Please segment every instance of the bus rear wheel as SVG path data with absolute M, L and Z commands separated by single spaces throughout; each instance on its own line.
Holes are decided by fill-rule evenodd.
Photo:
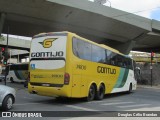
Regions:
M 96 89 L 94 85 L 92 84 L 89 89 L 88 96 L 87 97 L 87 101 L 91 101 L 94 100 L 96 92 Z
M 105 89 L 104 85 L 101 84 L 98 91 L 97 90 L 96 97 L 97 100 L 102 100 L 104 97 L 105 93 Z

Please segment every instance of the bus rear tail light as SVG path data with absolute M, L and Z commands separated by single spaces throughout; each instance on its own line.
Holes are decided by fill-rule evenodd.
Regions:
M 69 73 L 65 73 L 64 76 L 64 84 L 67 85 L 68 85 L 70 81 L 70 77 Z

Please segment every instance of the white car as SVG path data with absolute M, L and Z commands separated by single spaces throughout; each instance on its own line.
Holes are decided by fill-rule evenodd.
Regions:
M 16 93 L 15 89 L 4 85 L 0 85 L 0 105 L 3 111 L 4 110 L 5 111 L 11 109 L 15 101 Z

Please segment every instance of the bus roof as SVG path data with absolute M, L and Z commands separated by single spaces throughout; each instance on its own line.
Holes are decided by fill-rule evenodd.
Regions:
M 104 48 L 114 52 L 116 53 L 124 56 L 125 55 L 121 53 L 117 50 L 108 46 L 103 44 L 99 44 L 97 43 L 82 37 L 74 33 L 67 31 L 64 31 L 60 32 L 49 32 L 45 33 L 44 31 L 44 33 L 40 33 L 34 36 L 33 37 L 33 38 L 42 37 L 50 35 L 50 36 L 53 35 L 57 34 L 55 35 L 59 34 L 57 35 L 61 34 L 59 35 L 65 35 L 69 34 L 82 39 L 85 41 L 89 42 L 96 45 Z
M 125 55 L 121 53 L 117 50 L 108 46 L 103 44 L 99 44 L 97 43 L 82 37 L 81 37 L 78 35 L 74 33 L 68 32 L 71 34 L 84 40 L 91 43 L 101 47 L 107 49 L 116 53 L 124 56 Z
M 49 32 L 45 33 L 47 32 L 40 33 L 36 35 L 33 36 L 33 38 L 35 38 L 47 36 L 50 35 L 48 36 L 55 35 L 63 35 L 61 34 L 66 35 L 69 33 L 72 33 L 67 31 L 63 31 L 61 32 Z

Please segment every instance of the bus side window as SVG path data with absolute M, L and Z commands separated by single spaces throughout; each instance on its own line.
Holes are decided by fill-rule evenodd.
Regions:
M 106 54 L 105 56 L 106 52 L 105 54 L 105 49 L 102 48 L 98 46 L 94 45 L 92 45 L 92 61 L 101 63 L 105 64 L 106 62 Z
M 91 44 L 82 40 L 80 40 L 77 38 L 73 37 L 73 51 L 74 55 L 75 55 L 80 58 L 86 60 L 91 60 Z
M 128 59 L 124 58 L 123 61 L 124 59 L 123 66 L 126 68 L 128 68 Z
M 78 49 L 78 45 L 77 40 L 76 38 L 73 38 L 73 46 L 72 44 L 73 48 L 73 52 L 75 56 L 79 57 Z
M 91 44 L 87 42 L 84 42 L 84 50 L 83 48 L 84 59 L 87 60 L 91 61 Z
M 116 66 L 117 64 L 117 54 L 116 53 L 112 53 L 111 56 L 111 65 L 112 65 Z
M 106 50 L 106 63 L 111 65 L 115 65 L 115 58 L 112 56 L 114 56 L 112 52 L 110 50 Z
M 132 61 L 131 59 L 128 59 L 128 68 L 133 70 Z

